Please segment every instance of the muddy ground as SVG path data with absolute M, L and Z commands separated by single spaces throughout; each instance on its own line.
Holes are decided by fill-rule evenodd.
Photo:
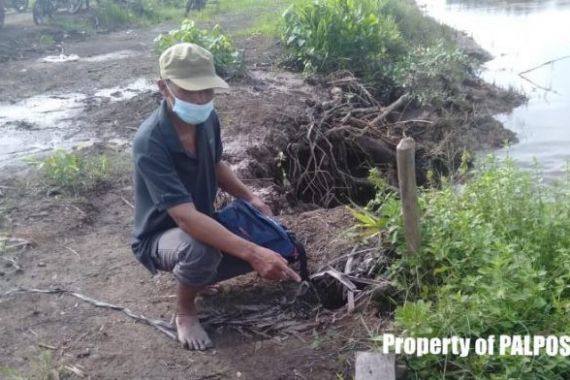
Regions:
M 169 30 L 172 25 L 63 38 L 65 54 L 78 54 L 80 60 L 49 65 L 38 60 L 59 47 L 40 47 L 37 34 L 27 19 L 8 20 L 7 29 L 0 31 L 0 104 L 10 105 L 40 94 L 58 97 L 71 93 L 82 94 L 80 112 L 57 120 L 74 131 L 74 136 L 87 135 L 95 139 L 89 150 L 113 155 L 116 169 L 113 175 L 98 186 L 75 196 L 41 186 L 30 171 L 11 155 L 9 165 L 3 166 L 0 187 L 0 230 L 24 245 L 8 249 L 0 257 L 0 293 L 17 287 L 40 288 L 65 288 L 105 302 L 119 305 L 148 317 L 169 321 L 173 312 L 174 281 L 167 273 L 152 277 L 134 258 L 129 248 L 132 218 L 132 189 L 129 161 L 129 142 L 141 122 L 157 106 L 158 98 L 150 86 L 157 77 L 157 60 L 152 41 L 159 32 Z M 309 298 L 299 298 L 297 286 L 268 284 L 251 275 L 227 282 L 223 294 L 201 300 L 204 317 L 217 349 L 203 353 L 187 352 L 159 331 L 112 310 L 98 308 L 68 295 L 14 294 L 0 299 L 0 378 L 48 378 L 143 379 L 327 379 L 352 377 L 355 350 L 368 348 L 369 331 L 377 331 L 389 321 L 379 317 L 374 307 L 365 308 L 356 315 L 345 316 L 345 309 L 328 311 Z M 257 35 L 236 40 L 247 56 L 248 76 L 233 80 L 231 90 L 218 96 L 217 105 L 223 124 L 224 156 L 245 180 L 265 198 L 307 245 L 313 271 L 336 257 L 351 252 L 357 244 L 342 233 L 353 223 L 344 207 L 325 209 L 297 202 L 276 181 L 279 132 L 302 124 L 309 104 L 331 98 L 328 89 L 307 84 L 302 75 L 285 71 L 278 66 L 280 47 L 277 42 Z M 476 148 L 497 146 L 510 134 L 488 118 L 490 113 L 510 108 L 500 92 L 480 82 L 469 83 L 472 106 L 488 110 L 475 120 L 467 115 L 462 125 L 465 145 Z M 432 145 L 449 136 L 444 123 L 428 135 Z M 125 87 L 139 79 L 148 83 L 134 91 Z M 236 19 L 229 17 L 227 28 L 235 27 Z M 115 89 L 112 94 L 100 95 L 103 89 Z M 22 122 L 20 128 L 35 129 Z M 460 114 L 451 120 L 461 120 Z

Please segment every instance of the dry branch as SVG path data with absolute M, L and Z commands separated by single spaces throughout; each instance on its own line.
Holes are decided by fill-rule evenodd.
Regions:
M 370 124 L 373 127 L 375 127 L 381 122 L 392 112 L 397 109 L 410 99 L 408 94 L 403 94 L 400 98 L 390 105 L 385 108 L 383 112 L 374 119 Z
M 565 56 L 547 61 L 541 64 L 524 71 L 521 72 L 517 75 L 521 76 L 525 74 L 529 73 L 535 70 L 545 66 L 562 60 L 569 59 L 570 59 L 570 55 L 566 55 L 568 56 Z
M 2 298 L 13 294 L 24 293 L 57 294 L 66 294 L 82 300 L 97 307 L 120 311 L 131 318 L 135 319 L 155 328 L 172 339 L 177 340 L 175 330 L 172 325 L 161 320 L 149 319 L 142 315 L 136 314 L 131 311 L 127 308 L 97 300 L 79 293 L 70 290 L 58 288 L 48 289 L 40 289 L 19 287 L 10 290 L 2 294 Z

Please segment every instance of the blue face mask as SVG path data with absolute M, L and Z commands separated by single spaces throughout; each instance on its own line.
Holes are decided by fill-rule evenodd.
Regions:
M 199 105 L 181 100 L 174 96 L 169 87 L 169 91 L 170 91 L 175 100 L 172 110 L 177 116 L 185 122 L 189 124 L 196 125 L 203 123 L 207 120 L 214 109 L 214 104 L 213 100 L 203 105 Z

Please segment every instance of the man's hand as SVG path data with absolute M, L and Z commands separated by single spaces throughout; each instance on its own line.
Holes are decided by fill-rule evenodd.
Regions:
M 254 207 L 260 211 L 264 214 L 268 216 L 273 216 L 273 213 L 271 209 L 268 205 L 264 203 L 262 199 L 256 196 L 253 196 L 249 201 L 253 207 Z
M 257 273 L 264 279 L 276 281 L 286 281 L 290 280 L 300 282 L 301 278 L 295 271 L 288 267 L 287 259 L 286 260 L 278 254 L 266 248 L 259 246 L 257 246 L 254 253 L 251 257 L 249 261 L 250 264 Z

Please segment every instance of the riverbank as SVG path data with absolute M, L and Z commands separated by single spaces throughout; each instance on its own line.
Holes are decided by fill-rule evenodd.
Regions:
M 474 38 L 495 57 L 486 63 L 481 75 L 485 80 L 507 88 L 514 88 L 528 97 L 528 102 L 509 113 L 497 116 L 499 120 L 509 129 L 517 134 L 519 142 L 495 153 L 501 156 L 508 156 L 516 160 L 523 169 L 532 170 L 538 165 L 548 183 L 563 180 L 570 156 L 567 147 L 570 143 L 570 132 L 567 127 L 567 121 L 570 117 L 570 110 L 567 106 L 570 102 L 570 41 L 566 35 L 558 32 L 565 26 L 570 14 L 570 2 L 554 0 L 534 0 L 518 3 L 507 1 L 488 1 L 475 3 L 471 1 L 431 1 L 417 0 L 424 12 L 440 22 L 464 31 Z
M 77 54 L 80 59 L 64 63 L 42 63 L 43 51 L 33 52 L 27 57 L 2 63 L 0 101 L 3 113 L 15 119 L 1 125 L 11 150 L 4 157 L 20 160 L 32 151 L 40 152 L 70 141 L 91 146 L 78 154 L 88 162 L 104 153 L 110 165 L 97 180 L 73 191 L 53 183 L 29 167 L 25 172 L 17 164 L 0 182 L 0 228 L 5 238 L 1 256 L 0 285 L 1 292 L 20 286 L 31 288 L 65 288 L 168 322 L 173 311 L 174 283 L 169 275 L 151 276 L 135 261 L 129 248 L 132 213 L 130 142 L 139 124 L 159 103 L 152 83 L 157 77 L 153 40 L 159 32 L 171 30 L 172 24 L 154 27 L 119 31 L 65 44 L 65 54 Z M 185 352 L 166 336 L 117 312 L 101 309 L 66 296 L 35 294 L 20 294 L 1 298 L 0 319 L 4 345 L 0 349 L 0 357 L 4 373 L 26 377 L 52 373 L 77 377 L 77 370 L 93 378 L 159 378 L 167 372 L 170 378 L 323 379 L 352 377 L 354 351 L 369 347 L 367 328 L 382 330 L 390 319 L 378 318 L 377 308 L 362 304 L 356 316 L 347 312 L 346 306 L 329 312 L 308 298 L 295 303 L 299 289 L 284 285 L 270 285 L 251 276 L 228 283 L 226 295 L 202 301 L 204 316 L 218 348 L 205 354 Z M 284 47 L 273 37 L 260 34 L 239 35 L 253 16 L 216 18 L 234 37 L 235 44 L 245 51 L 248 76 L 231 81 L 232 89 L 217 98 L 217 108 L 223 123 L 224 157 L 248 183 L 256 189 L 307 245 L 313 271 L 342 256 L 367 247 L 343 234 L 355 222 L 343 206 L 327 209 L 314 202 L 302 202 L 299 195 L 283 181 L 281 156 L 299 129 L 304 132 L 317 109 L 338 97 L 338 86 L 330 81 L 284 70 L 278 63 Z M 416 137 L 425 155 L 417 158 L 424 177 L 434 167 L 445 171 L 461 156 L 463 148 L 476 149 L 498 146 L 514 136 L 492 119 L 493 112 L 504 112 L 520 102 L 521 98 L 469 76 L 458 91 L 462 96 L 444 107 L 403 107 L 390 115 L 390 125 L 385 130 L 387 150 L 405 133 Z M 394 182 L 392 167 L 385 166 L 386 180 Z M 429 121 L 402 126 L 397 120 Z

